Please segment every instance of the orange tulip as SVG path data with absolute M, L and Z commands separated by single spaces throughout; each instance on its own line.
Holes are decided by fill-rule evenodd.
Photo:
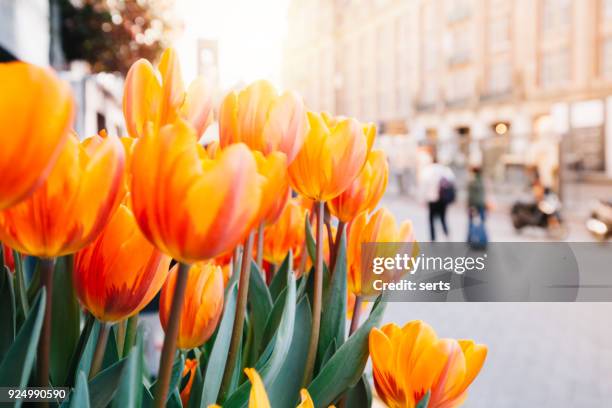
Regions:
M 330 118 L 325 115 L 309 112 L 308 116 L 310 125 L 303 147 L 289 167 L 289 176 L 292 187 L 301 194 L 314 201 L 327 201 L 339 195 L 347 189 L 360 172 L 365 163 L 375 135 L 370 126 L 364 127 L 355 120 L 346 118 Z
M 242 142 L 246 144 L 253 150 L 259 151 L 266 155 L 274 151 L 279 151 L 285 153 L 288 164 L 292 162 L 302 146 L 308 127 L 305 108 L 301 99 L 296 93 L 288 91 L 279 96 L 272 84 L 266 81 L 256 81 L 241 91 L 229 93 L 221 104 L 219 115 L 220 141 L 221 147 L 225 147 L 231 144 Z
M 138 60 L 131 66 L 126 78 L 123 102 L 123 110 L 129 135 L 134 138 L 143 136 L 146 132 L 147 123 L 151 122 L 156 129 L 176 121 L 179 117 L 189 122 L 193 127 L 199 139 L 213 119 L 212 94 L 203 78 L 199 78 L 192 82 L 186 92 L 181 75 L 179 62 L 175 51 L 169 47 L 162 55 L 157 72 L 147 60 L 143 59 Z
M 164 255 L 149 243 L 139 230 L 132 213 L 127 206 L 121 205 L 96 240 L 76 254 L 74 262 L 73 279 L 76 293 L 82 305 L 101 321 L 114 322 L 122 320 L 137 313 L 148 304 L 159 291 L 167 276 L 170 262 L 170 258 Z
M 189 268 L 187 284 L 183 307 L 180 319 L 177 345 L 180 349 L 190 349 L 201 346 L 208 340 L 215 330 L 223 309 L 224 286 L 221 268 L 210 263 L 196 263 Z M 176 264 L 170 272 L 168 278 L 161 291 L 159 315 L 162 326 L 166 331 L 176 282 L 178 269 Z
M 198 365 L 198 359 L 186 359 L 182 374 L 182 377 L 185 378 L 189 375 L 187 382 L 184 387 L 180 392 L 180 396 L 182 403 L 182 407 L 187 407 L 191 395 L 191 391 L 195 377 L 195 373 L 197 369 Z
M 118 205 L 124 167 L 124 152 L 119 138 L 95 136 L 80 143 L 72 134 L 67 140 L 57 161 L 47 179 L 30 197 L 16 205 L 0 212 L 0 240 L 22 253 L 47 258 L 73 253 L 81 249 L 93 241 L 104 227 Z
M 365 211 L 372 211 L 377 205 L 385 191 L 388 180 L 388 164 L 384 152 L 379 150 L 371 151 L 365 165 L 357 177 L 346 190 L 336 197 L 328 202 L 328 206 L 331 214 L 335 216 L 342 222 L 350 222 L 361 213 Z
M 266 261 L 278 265 L 283 262 L 289 250 L 292 250 L 295 257 L 299 257 L 302 245 L 305 239 L 305 230 L 304 225 L 306 212 L 300 205 L 296 198 L 292 198 L 288 202 L 277 221 L 264 229 L 264 247 L 263 256 Z
M 7 208 L 26 198 L 45 180 L 57 159 L 68 136 L 73 117 L 74 105 L 69 85 L 58 78 L 51 70 L 20 62 L 0 63 L 0 210 Z
M 415 249 L 412 224 L 410 221 L 405 221 L 398 227 L 392 214 L 385 208 L 381 208 L 371 215 L 369 221 L 365 212 L 361 213 L 350 225 L 348 232 L 347 252 L 348 272 L 348 288 L 356 295 L 362 294 L 362 281 L 364 280 L 362 276 L 362 243 L 376 242 L 397 243 L 404 242 Z
M 411 321 L 402 328 L 392 323 L 385 325 L 380 330 L 374 327 L 369 336 L 369 349 L 372 360 L 374 383 L 379 396 L 390 408 L 414 408 L 429 390 L 430 396 L 428 408 L 449 408 L 460 407 L 467 397 L 467 389 L 480 372 L 487 355 L 487 347 L 469 340 L 439 339 L 433 329 L 423 321 Z
M 163 127 L 158 134 L 148 134 L 138 139 L 134 146 L 132 161 L 132 180 L 131 191 L 133 210 L 139 225 L 145 236 L 160 249 L 183 263 L 192 263 L 199 260 L 210 259 L 234 248 L 245 236 L 257 220 L 261 195 L 261 179 L 257 172 L 256 162 L 248 148 L 242 144 L 232 146 L 219 153 L 215 159 L 208 159 L 202 147 L 197 144 L 195 133 L 185 122 L 179 120 L 176 124 Z
M 259 174 L 263 176 L 264 180 L 262 187 L 262 197 L 260 207 L 260 219 L 267 224 L 273 223 L 278 219 L 290 196 L 290 189 L 287 174 L 286 161 L 286 157 L 283 153 L 277 152 L 270 153 L 267 157 L 255 150 L 253 153 L 257 163 Z

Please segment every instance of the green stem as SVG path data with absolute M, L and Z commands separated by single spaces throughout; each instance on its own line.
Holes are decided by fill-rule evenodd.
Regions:
M 183 307 L 185 291 L 187 284 L 189 270 L 190 266 L 180 262 L 177 275 L 167 328 L 161 353 L 155 399 L 155 407 L 160 408 L 165 407 L 168 395 L 173 363 L 175 358 L 180 319 Z
M 257 232 L 257 255 L 256 262 L 259 270 L 262 271 L 263 262 L 263 258 L 264 236 L 264 224 L 265 223 L 261 222 L 258 227 Z
M 314 286 L 312 317 L 312 327 L 304 375 L 302 385 L 305 389 L 312 379 L 318 344 L 321 318 L 322 298 L 323 274 L 323 239 L 324 213 L 324 202 L 315 202 L 317 214 L 316 247 Z
M 232 274 L 237 273 L 237 272 L 239 268 L 241 257 L 241 245 L 237 245 L 234 249 L 232 259 Z
M 342 221 L 339 221 L 337 229 L 336 236 L 334 242 L 334 246 L 330 256 L 330 268 L 332 272 L 331 275 L 335 271 L 336 265 L 336 261 L 340 247 L 342 235 L 344 232 L 346 225 L 346 223 Z
M 45 312 L 38 346 L 37 363 L 38 386 L 42 387 L 47 387 L 49 383 L 50 347 L 51 337 L 52 311 L 53 273 L 55 262 L 55 258 L 45 258 L 40 260 L 40 274 L 41 284 L 45 289 L 46 293 L 45 306 Z
M 110 328 L 109 324 L 102 322 L 100 328 L 91 364 L 88 378 L 91 380 L 100 370 L 102 366 L 103 361 L 109 334 Z
M 22 260 L 19 252 L 13 249 L 13 255 L 15 266 L 15 278 L 16 278 L 18 294 L 20 305 L 23 311 L 24 316 L 27 316 L 29 309 L 27 294 L 25 284 L 25 278 L 23 268 Z
M 125 355 L 123 353 L 124 349 L 126 329 L 126 321 L 125 319 L 117 323 L 115 334 L 116 336 L 117 351 L 118 351 L 119 358 L 121 358 Z
M 251 252 L 253 243 L 253 233 L 252 230 L 249 234 L 244 247 L 242 259 L 242 267 L 240 272 L 236 310 L 233 325 L 232 335 L 223 377 L 221 387 L 222 391 L 227 390 L 231 381 L 238 356 L 240 344 L 243 334 L 244 323 L 247 303 L 250 275 Z
M 131 349 L 134 344 L 136 336 L 138 324 L 138 313 L 128 318 L 126 331 L 125 340 L 123 351 L 123 356 L 127 356 Z
M 356 295 L 351 322 L 349 332 L 349 337 L 356 331 L 359 326 L 361 310 L 362 301 L 361 296 L 357 295 Z

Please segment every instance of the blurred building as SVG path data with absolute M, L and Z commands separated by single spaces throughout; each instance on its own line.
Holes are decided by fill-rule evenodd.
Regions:
M 595 178 L 612 177 L 612 29 L 612 0 L 292 0 L 289 9 L 289 29 L 283 69 L 285 85 L 301 92 L 310 108 L 335 112 L 377 122 L 382 133 L 409 133 L 419 140 L 432 142 L 450 159 L 459 164 L 468 162 L 473 143 L 495 152 L 498 140 L 502 146 L 492 160 L 509 165 L 524 164 L 527 146 L 536 133 L 538 121 L 544 117 L 552 117 L 550 133 L 561 136 L 568 163 Z
M 49 0 L 0 0 L 0 46 L 19 59 L 44 66 L 49 63 L 50 31 L 49 17 L 50 11 Z

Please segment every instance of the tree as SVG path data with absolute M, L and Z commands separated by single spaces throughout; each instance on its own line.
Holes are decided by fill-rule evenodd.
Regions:
M 174 0 L 59 0 L 61 15 L 61 28 L 62 46 L 66 61 L 83 60 L 89 63 L 93 72 L 119 72 L 125 74 L 133 62 L 140 58 L 154 60 L 166 46 L 176 24 L 173 15 Z

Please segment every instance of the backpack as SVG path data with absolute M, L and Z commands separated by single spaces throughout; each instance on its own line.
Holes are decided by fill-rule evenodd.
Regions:
M 453 182 L 446 178 L 442 177 L 439 183 L 439 199 L 442 203 L 446 204 L 450 204 L 454 202 L 456 198 L 456 190 Z

